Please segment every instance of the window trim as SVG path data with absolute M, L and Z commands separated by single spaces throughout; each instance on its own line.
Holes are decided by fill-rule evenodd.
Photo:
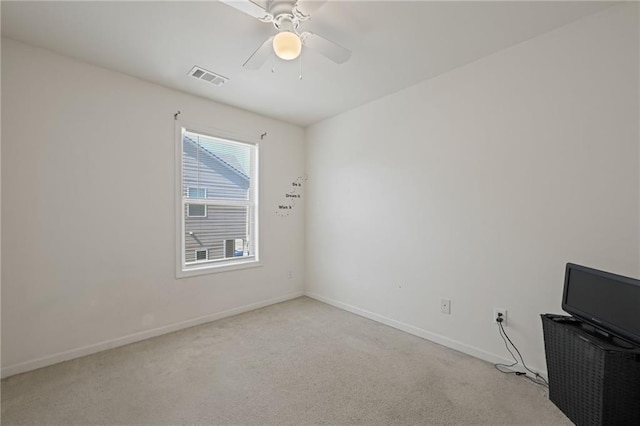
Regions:
M 259 147 L 259 138 L 251 137 L 179 119 L 174 121 L 175 165 L 175 207 L 176 278 L 183 278 L 208 274 L 224 272 L 263 266 L 260 260 L 260 254 L 262 246 L 260 236 L 260 185 L 261 175 Z M 182 137 L 183 129 L 190 132 L 203 134 L 212 137 L 253 146 L 255 155 L 252 161 L 252 183 L 249 190 L 249 200 L 254 200 L 249 205 L 250 214 L 253 218 L 253 245 L 254 253 L 250 256 L 245 256 L 234 258 L 228 258 L 196 262 L 186 265 L 185 240 L 185 200 L 188 194 L 184 194 L 183 183 L 183 145 Z M 231 200 L 205 199 L 203 204 L 230 205 L 246 205 L 246 202 L 240 202 Z

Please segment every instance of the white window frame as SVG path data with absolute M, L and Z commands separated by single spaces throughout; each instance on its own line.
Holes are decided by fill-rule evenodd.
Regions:
M 259 225 L 259 186 L 260 182 L 259 153 L 259 139 L 239 135 L 231 132 L 186 122 L 182 120 L 175 120 L 175 155 L 176 159 L 175 178 L 176 222 L 176 277 L 181 278 L 214 273 L 262 266 L 259 257 L 260 250 Z M 188 188 L 185 194 L 183 183 L 183 130 L 236 143 L 252 146 L 251 171 L 248 200 L 231 200 L 188 198 Z M 186 259 L 185 245 L 186 235 L 185 229 L 186 205 L 195 200 L 200 204 L 211 205 L 246 206 L 249 208 L 249 216 L 253 218 L 253 225 L 249 232 L 249 238 L 253 241 L 252 248 L 254 253 L 248 256 L 201 261 L 187 264 Z

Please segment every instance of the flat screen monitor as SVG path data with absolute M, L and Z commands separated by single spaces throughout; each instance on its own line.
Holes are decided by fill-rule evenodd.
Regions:
M 579 265 L 567 263 L 562 304 L 562 309 L 584 322 L 609 335 L 623 339 L 636 345 L 640 345 L 640 280 L 635 279 Z

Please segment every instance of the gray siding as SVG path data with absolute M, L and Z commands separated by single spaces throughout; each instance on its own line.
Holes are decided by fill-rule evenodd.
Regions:
M 248 218 L 247 207 L 227 206 L 210 206 L 207 206 L 207 217 L 203 218 L 192 218 L 186 217 L 186 205 L 185 208 L 185 248 L 186 262 L 191 262 L 195 261 L 195 250 L 207 249 L 209 252 L 209 259 L 219 259 L 224 258 L 224 241 L 230 239 L 246 239 L 246 230 Z M 193 235 L 188 234 L 192 231 Z

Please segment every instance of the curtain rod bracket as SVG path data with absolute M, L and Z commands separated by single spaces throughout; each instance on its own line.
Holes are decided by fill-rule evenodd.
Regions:
M 178 110 L 174 115 L 174 120 L 177 120 L 179 115 L 181 114 L 181 111 Z
M 260 138 L 262 139 L 260 140 L 264 140 L 264 137 L 267 136 L 267 132 L 263 132 L 265 133 L 261 134 Z

